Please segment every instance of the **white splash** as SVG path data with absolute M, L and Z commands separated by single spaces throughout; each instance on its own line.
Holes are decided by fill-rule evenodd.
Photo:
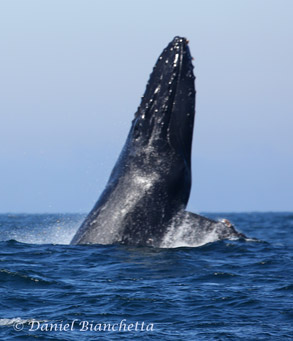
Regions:
M 45 320 L 38 320 L 40 321 L 33 319 L 21 319 L 20 317 L 16 317 L 14 318 L 6 318 L 0 319 L 0 326 L 11 326 L 17 324 L 28 324 L 32 322 L 32 321 L 39 322 L 48 322 Z
M 231 236 L 226 233 L 227 228 L 227 226 L 221 222 L 213 223 L 212 224 L 207 220 L 203 222 L 196 224 L 187 217 L 181 220 L 179 224 L 175 217 L 169 227 L 159 247 L 166 248 L 189 247 L 197 247 L 223 239 L 223 235 L 226 234 L 227 239 L 233 238 L 232 233 Z
M 25 228 L 21 230 L 13 230 L 9 236 L 9 239 L 13 239 L 19 242 L 33 244 L 61 244 L 66 245 L 70 243 L 77 230 L 84 218 L 82 216 L 79 220 L 67 219 L 57 219 L 56 222 L 49 225 L 45 223 L 40 223 L 40 226 Z
M 190 247 L 197 247 L 219 240 L 219 238 L 216 232 L 212 231 L 204 236 L 200 238 L 199 236 L 195 237 L 193 232 L 190 227 L 186 226 L 182 226 L 176 229 L 170 228 L 164 237 L 162 242 L 160 246 L 162 248 L 167 248 Z

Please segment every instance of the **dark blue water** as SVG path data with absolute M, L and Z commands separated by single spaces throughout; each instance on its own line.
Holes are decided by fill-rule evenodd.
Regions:
M 292 267 L 293 227 L 293 213 L 255 213 L 243 214 L 208 215 L 212 217 L 228 217 L 242 232 L 260 241 L 222 241 L 191 248 L 184 247 L 169 249 L 137 248 L 114 245 L 108 246 L 73 246 L 67 245 L 83 217 L 79 215 L 0 215 L 1 257 L 0 273 L 1 293 L 0 340 L 7 340 L 158 340 L 282 340 L 293 339 L 293 271 Z

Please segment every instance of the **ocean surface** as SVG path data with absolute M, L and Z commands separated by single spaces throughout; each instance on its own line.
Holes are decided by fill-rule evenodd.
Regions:
M 75 214 L 0 214 L 0 298 L 0 340 L 186 340 L 293 340 L 293 270 L 292 266 L 293 246 L 293 213 L 237 213 L 205 214 L 209 218 L 228 218 L 239 230 L 255 240 L 212 241 L 202 246 L 169 248 L 133 247 L 113 245 L 72 246 L 68 245 L 84 216 Z

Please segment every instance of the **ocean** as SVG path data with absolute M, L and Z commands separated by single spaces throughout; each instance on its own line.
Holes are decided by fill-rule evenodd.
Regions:
M 70 246 L 69 242 L 85 215 L 75 214 L 0 214 L 0 277 L 1 289 L 0 340 L 7 340 L 209 340 L 293 340 L 293 271 L 292 266 L 293 244 L 293 213 L 205 213 L 210 218 L 228 218 L 242 232 L 254 239 L 213 241 L 197 247 L 156 248 L 113 245 Z

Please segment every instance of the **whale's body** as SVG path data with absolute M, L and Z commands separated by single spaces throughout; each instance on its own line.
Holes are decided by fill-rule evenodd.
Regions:
M 165 48 L 155 65 L 140 105 L 136 113 L 124 147 L 113 169 L 106 187 L 97 202 L 80 227 L 73 239 L 71 244 L 105 244 L 120 243 L 132 245 L 150 245 L 155 246 L 168 245 L 167 237 L 174 238 L 179 230 L 183 228 L 185 237 L 200 241 L 205 239 L 206 234 L 217 233 L 218 239 L 239 237 L 243 236 L 234 229 L 232 225 L 226 222 L 217 222 L 195 214 L 185 211 L 191 188 L 191 150 L 195 110 L 195 90 L 192 60 L 188 46 L 188 42 L 185 38 L 175 37 L 171 43 Z

